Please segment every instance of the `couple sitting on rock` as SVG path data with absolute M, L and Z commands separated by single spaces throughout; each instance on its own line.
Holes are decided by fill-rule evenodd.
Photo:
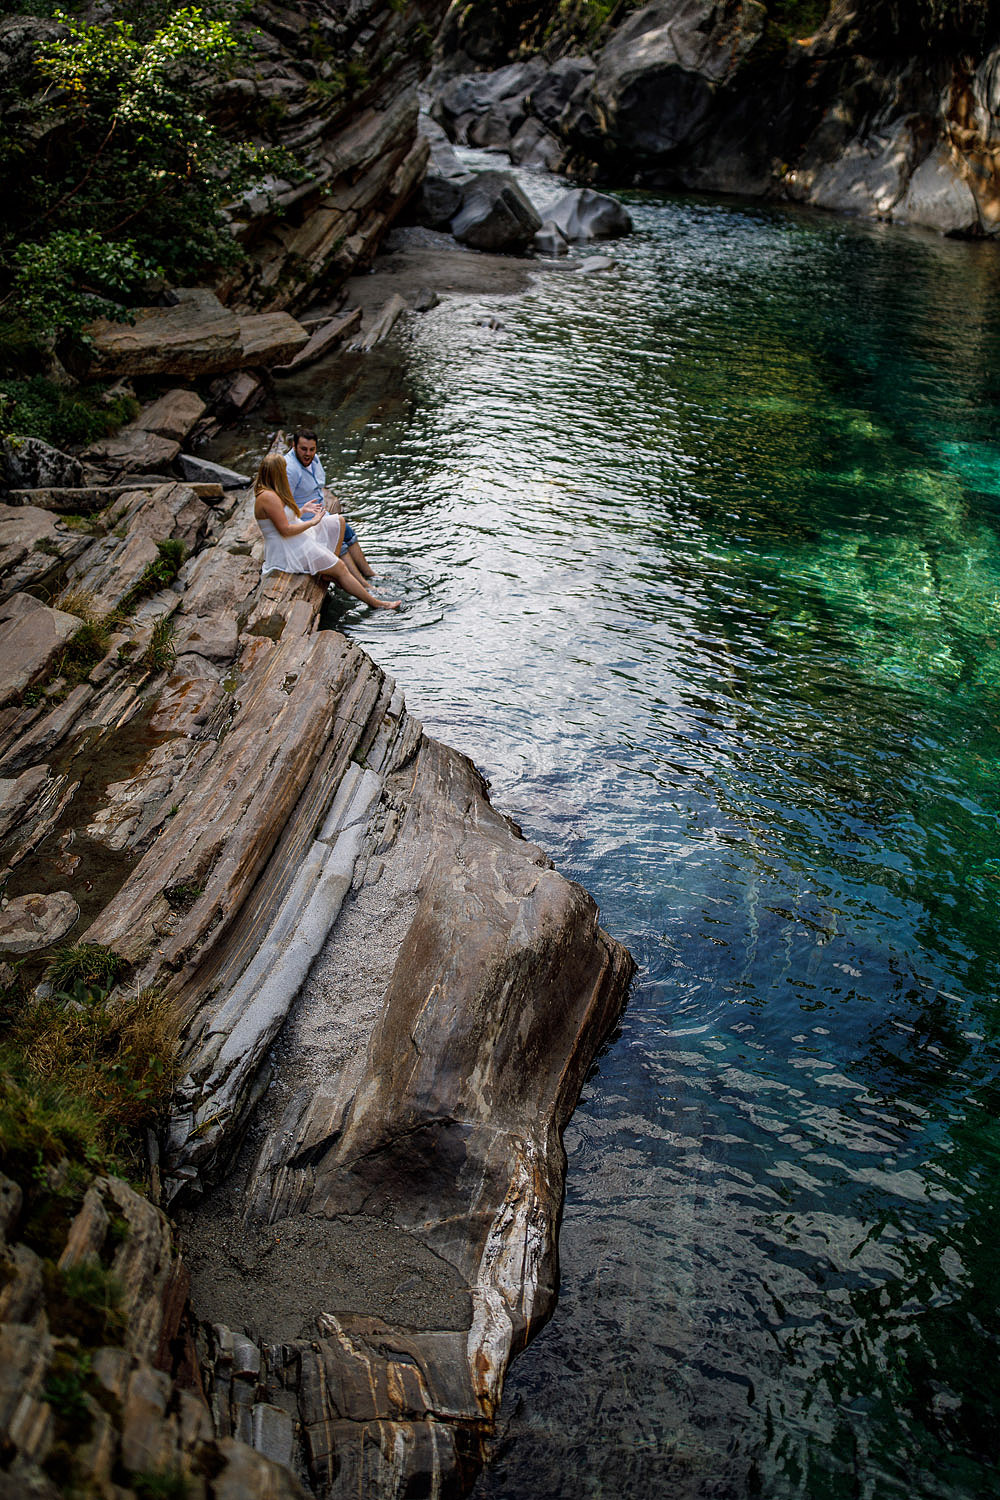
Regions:
M 310 573 L 324 582 L 332 582 L 373 608 L 398 609 L 401 602 L 381 600 L 368 590 L 366 583 L 373 575 L 353 527 L 340 515 L 330 513 L 326 507 L 325 474 L 317 456 L 317 440 L 314 432 L 303 430 L 294 434 L 292 447 L 286 455 L 270 454 L 262 460 L 254 486 L 255 495 L 254 514 L 265 541 L 265 557 L 262 572 Z

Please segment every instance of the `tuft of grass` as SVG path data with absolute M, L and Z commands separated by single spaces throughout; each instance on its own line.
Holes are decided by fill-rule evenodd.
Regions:
M 43 1273 L 45 1285 L 47 1314 L 52 1331 L 59 1337 L 75 1338 L 83 1348 L 96 1348 L 122 1342 L 125 1331 L 125 1321 L 121 1308 L 123 1290 L 120 1281 L 100 1264 L 85 1262 L 61 1269 L 50 1260 L 45 1263 Z
M 155 989 L 116 995 L 76 982 L 71 992 L 23 1005 L 6 1029 L 0 1049 L 0 1168 L 31 1190 L 30 1218 L 54 1192 L 71 1194 L 74 1166 L 125 1174 L 145 1161 L 145 1131 L 163 1119 L 175 1076 L 176 1021 L 170 1003 Z M 58 1185 L 53 1185 L 52 1168 L 65 1159 L 71 1164 Z M 54 1225 L 39 1224 L 38 1237 L 50 1240 Z
M 170 585 L 178 575 L 185 560 L 186 553 L 183 542 L 174 539 L 156 542 L 159 556 L 155 562 L 149 564 L 119 602 L 113 618 L 118 624 L 132 613 L 138 603 L 144 598 Z
M 203 887 L 195 882 L 187 882 L 179 882 L 165 889 L 163 895 L 174 911 L 188 911 L 203 892 Z
M 174 665 L 176 654 L 173 643 L 174 625 L 171 617 L 163 617 L 153 624 L 150 640 L 140 658 L 141 665 L 148 671 L 155 673 L 168 670 Z
M 145 1471 L 130 1474 L 129 1483 L 139 1500 L 188 1500 L 190 1489 L 188 1480 L 181 1471 L 172 1470 L 163 1472 Z
M 70 992 L 77 984 L 109 990 L 127 969 L 126 961 L 115 951 L 103 945 L 85 943 L 60 947 L 54 951 L 45 971 L 44 977 L 57 991 Z
M 71 588 L 66 590 L 56 599 L 54 607 L 65 613 L 72 614 L 85 623 L 96 623 L 100 618 L 96 608 L 97 599 L 93 591 L 79 588 Z

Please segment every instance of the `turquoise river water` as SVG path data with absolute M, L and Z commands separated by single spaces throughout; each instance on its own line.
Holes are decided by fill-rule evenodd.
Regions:
M 561 1299 L 553 1320 L 510 1371 L 495 1457 L 475 1489 L 478 1500 L 791 1496 L 820 1500 L 960 1500 L 1000 1494 L 1000 1137 L 998 1076 L 1000 644 L 1000 262 L 995 248 L 737 203 L 631 195 L 636 234 L 614 245 L 615 268 L 598 274 L 543 271 L 520 296 L 457 299 L 405 322 L 383 351 L 347 362 L 306 413 L 371 555 L 407 602 L 400 618 L 342 610 L 337 621 L 398 679 L 428 731 L 466 751 L 491 779 L 493 798 L 599 899 L 604 925 L 631 948 L 640 969 L 621 1028 L 602 1053 L 569 1131 Z

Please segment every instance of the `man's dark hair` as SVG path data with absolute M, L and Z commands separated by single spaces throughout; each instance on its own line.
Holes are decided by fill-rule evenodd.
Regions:
M 293 446 L 297 445 L 298 441 L 302 439 L 310 440 L 318 443 L 317 435 L 314 430 L 302 429 L 293 432 Z

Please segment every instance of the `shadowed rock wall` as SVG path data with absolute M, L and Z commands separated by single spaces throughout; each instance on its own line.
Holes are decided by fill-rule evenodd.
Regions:
M 560 6 L 512 7 L 507 28 L 488 22 L 477 5 L 453 10 L 442 36 L 449 53 L 432 81 L 435 115 L 456 140 L 508 150 L 519 160 L 553 161 L 577 176 L 627 184 L 781 197 L 843 212 L 910 223 L 953 234 L 992 235 L 1000 232 L 1000 18 L 991 2 L 952 7 L 872 5 L 836 0 L 822 23 L 790 35 L 786 10 L 761 0 L 658 0 L 652 4 L 613 11 L 610 26 L 590 35 L 567 36 Z M 542 41 L 546 66 L 527 60 L 519 82 L 499 50 L 516 36 L 519 57 Z M 486 58 L 497 72 L 462 79 L 466 68 L 482 68 Z

